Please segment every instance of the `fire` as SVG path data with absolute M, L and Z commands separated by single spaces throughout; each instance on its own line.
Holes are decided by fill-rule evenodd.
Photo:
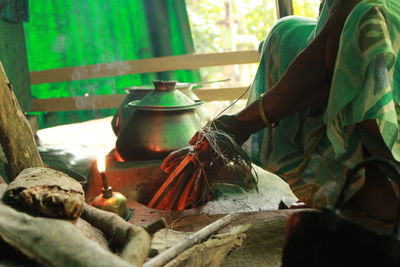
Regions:
M 98 170 L 100 173 L 104 173 L 105 171 L 106 164 L 105 163 L 105 153 L 104 149 L 99 149 L 98 153 L 97 154 L 97 166 Z

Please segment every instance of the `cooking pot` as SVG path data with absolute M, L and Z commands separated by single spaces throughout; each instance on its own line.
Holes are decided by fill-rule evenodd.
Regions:
M 139 160 L 163 159 L 171 152 L 180 148 L 187 146 L 188 142 L 195 132 L 199 130 L 208 120 L 201 115 L 199 111 L 204 104 L 201 100 L 193 100 L 176 88 L 176 81 L 154 81 L 155 89 L 140 100 L 135 100 L 128 103 L 127 108 L 130 109 L 131 115 L 127 123 L 120 131 L 116 144 L 116 148 L 119 155 L 124 161 Z
M 111 124 L 113 131 L 117 137 L 121 131 L 126 125 L 132 116 L 136 109 L 128 106 L 131 101 L 140 100 L 148 94 L 154 91 L 154 86 L 150 85 L 144 85 L 142 86 L 135 86 L 126 88 L 125 91 L 127 94 L 114 115 Z M 204 82 L 202 83 L 176 83 L 176 88 L 191 99 L 195 101 L 199 101 L 200 100 L 194 92 L 193 94 L 192 87 L 204 83 L 211 83 L 209 82 Z M 196 111 L 201 118 L 208 121 L 211 118 L 206 107 L 204 105 L 197 108 Z M 215 82 L 220 82 L 219 80 Z

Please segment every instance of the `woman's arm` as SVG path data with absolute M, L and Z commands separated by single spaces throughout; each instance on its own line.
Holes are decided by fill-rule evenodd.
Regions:
M 318 36 L 295 58 L 279 81 L 263 96 L 262 100 L 265 113 L 271 123 L 279 121 L 287 116 L 292 115 L 305 109 L 314 104 L 322 102 L 328 98 L 332 75 L 339 45 L 340 37 L 343 27 L 348 15 L 351 11 L 361 0 L 337 0 L 331 10 L 326 24 Z M 265 127 L 260 115 L 257 100 L 246 108 L 235 115 L 235 119 L 239 121 L 243 126 L 242 128 L 250 134 L 256 132 Z

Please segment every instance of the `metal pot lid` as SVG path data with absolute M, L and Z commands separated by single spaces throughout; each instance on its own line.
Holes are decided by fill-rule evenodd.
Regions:
M 135 108 L 137 110 L 144 110 L 165 111 L 182 110 L 191 109 L 199 106 L 203 104 L 202 100 L 198 101 L 195 101 L 190 98 L 176 89 L 176 81 L 154 81 L 155 89 L 150 93 L 144 97 L 140 100 L 129 102 L 128 106 Z

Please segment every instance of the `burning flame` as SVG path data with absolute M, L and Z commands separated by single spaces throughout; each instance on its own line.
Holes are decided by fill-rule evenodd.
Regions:
M 105 153 L 104 149 L 99 149 L 98 153 L 97 154 L 97 166 L 98 170 L 100 173 L 105 172 Z

